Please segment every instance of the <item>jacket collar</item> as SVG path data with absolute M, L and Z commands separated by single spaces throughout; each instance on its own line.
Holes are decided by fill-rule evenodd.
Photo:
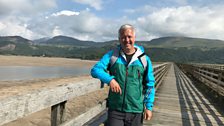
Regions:
M 143 49 L 142 49 L 137 45 L 135 43 L 134 47 L 137 49 L 131 60 L 128 65 L 129 65 L 135 61 L 139 59 L 137 58 L 144 53 Z M 126 57 L 122 49 L 121 50 L 121 46 L 119 46 L 120 53 L 122 57 L 126 60 Z

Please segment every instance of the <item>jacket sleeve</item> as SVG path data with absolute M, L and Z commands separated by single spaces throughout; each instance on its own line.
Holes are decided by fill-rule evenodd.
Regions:
M 104 55 L 100 60 L 101 61 L 99 61 L 95 64 L 91 70 L 91 73 L 92 77 L 100 79 L 103 83 L 105 83 L 109 84 L 110 82 L 114 77 L 115 76 L 111 76 L 107 71 L 108 66 L 110 62 L 110 59 L 113 53 L 113 51 L 110 51 Z
M 147 80 L 145 80 L 146 84 L 146 92 L 144 98 L 145 107 L 149 110 L 151 110 L 152 112 L 153 106 L 155 95 L 155 87 L 154 89 L 155 84 L 155 80 L 153 70 L 152 64 L 149 57 L 147 55 L 147 67 L 146 71 L 147 70 L 145 79 Z

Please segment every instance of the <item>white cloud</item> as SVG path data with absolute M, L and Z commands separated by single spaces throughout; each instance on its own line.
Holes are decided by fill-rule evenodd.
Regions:
M 216 8 L 218 9 L 212 8 L 212 9 L 207 7 L 201 8 L 193 8 L 190 6 L 181 6 L 183 7 L 173 8 L 164 8 L 160 10 L 146 16 L 138 18 L 136 24 L 138 25 L 142 32 L 148 33 L 153 36 L 175 36 L 182 35 L 184 36 L 199 37 L 217 39 L 224 39 L 223 32 L 224 34 L 224 16 L 220 14 L 223 13 L 224 9 Z
M 60 27 L 59 26 L 55 26 L 52 32 L 53 36 L 56 36 L 64 34 L 63 33 L 60 29 Z
M 50 13 L 48 10 L 57 6 L 54 0 L 45 1 L 47 0 L 34 1 L 30 0 L 0 0 L 0 35 L 19 35 L 29 39 L 37 39 L 43 37 L 52 37 L 56 35 L 64 35 L 83 40 L 104 41 L 117 39 L 117 31 L 122 24 L 127 23 L 133 24 L 136 28 L 137 40 L 150 40 L 157 37 L 168 36 L 181 36 L 198 37 L 224 40 L 223 32 L 224 34 L 224 8 L 222 5 L 216 6 L 212 5 L 211 7 L 199 7 L 185 6 L 177 7 L 157 8 L 147 5 L 145 5 L 136 9 L 130 9 L 125 11 L 127 16 L 124 15 L 120 18 L 110 18 L 112 17 L 103 18 L 98 16 L 88 9 L 80 11 L 62 10 Z M 100 2 L 100 9 L 103 2 Z M 87 3 L 90 2 L 83 0 Z
M 51 8 L 53 8 L 57 6 L 56 4 L 56 0 L 40 0 L 36 1 L 30 0 L 1 0 L 0 3 L 0 14 L 6 15 L 11 14 L 29 15 L 34 15 L 32 14 L 37 13 L 43 12 L 48 9 Z
M 61 11 L 56 13 L 53 13 L 52 16 L 59 16 L 63 15 L 66 16 L 79 15 L 81 13 L 78 12 L 66 10 Z
M 112 31 L 113 27 L 107 28 L 106 27 L 112 26 L 110 25 L 105 25 L 105 24 L 104 20 L 100 18 L 88 11 L 82 11 L 77 15 L 73 15 L 65 16 L 67 15 L 59 16 L 46 16 L 49 18 L 44 18 L 41 20 L 36 21 L 31 21 L 29 22 L 34 22 L 28 26 L 28 29 L 32 29 L 32 31 L 44 37 L 52 37 L 56 35 L 64 35 L 73 37 L 79 39 L 84 40 L 88 40 L 101 41 L 105 39 L 101 39 L 110 36 L 109 32 Z
M 101 10 L 102 9 L 102 5 L 103 1 L 101 0 L 93 0 L 95 1 L 91 0 L 73 0 L 73 1 L 81 4 L 85 4 L 90 6 L 96 9 L 97 10 Z
M 19 35 L 25 37 L 30 38 L 34 37 L 34 33 L 31 30 L 27 29 L 27 24 L 21 24 L 18 22 L 11 22 L 7 20 L 3 20 L 5 21 L 1 21 L 0 24 L 0 35 L 6 36 Z
M 1 0 L 0 3 L 0 25 L 1 23 L 0 30 L 0 35 L 19 35 L 25 37 L 29 39 L 41 37 L 40 33 L 34 33 L 36 32 L 32 29 L 30 29 L 30 25 L 33 24 L 35 25 L 38 20 L 41 20 L 42 16 L 47 12 L 47 10 L 57 7 L 56 2 L 56 0 L 40 0 L 36 1 L 30 0 Z

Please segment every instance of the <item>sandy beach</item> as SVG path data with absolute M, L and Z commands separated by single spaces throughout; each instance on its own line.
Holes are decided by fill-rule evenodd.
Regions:
M 14 81 L 0 81 L 0 100 L 3 98 L 9 97 L 15 95 L 19 95 L 19 94 L 34 90 L 39 90 L 42 88 L 46 88 L 46 86 L 56 86 L 57 84 L 78 81 L 78 80 L 87 79 L 91 77 L 89 76 L 79 76 L 77 77 L 65 77 L 61 78 L 41 79 L 28 80 Z M 80 60 L 78 59 L 60 58 L 34 57 L 18 56 L 1 56 L 0 54 L 0 66 L 70 66 L 91 67 L 94 63 L 95 65 L 96 61 Z M 69 100 L 66 105 L 66 119 L 68 120 L 71 118 L 75 117 L 93 107 L 104 100 L 107 96 L 108 88 L 105 88 L 105 89 L 87 94 L 78 98 Z M 16 120 L 2 126 L 50 126 L 50 108 L 46 108 L 46 109 L 32 114 L 23 118 Z
M 91 66 L 97 61 L 85 60 L 75 59 L 67 58 L 43 57 L 37 57 L 19 56 L 8 56 L 0 55 L 0 66 L 77 66 L 86 67 Z

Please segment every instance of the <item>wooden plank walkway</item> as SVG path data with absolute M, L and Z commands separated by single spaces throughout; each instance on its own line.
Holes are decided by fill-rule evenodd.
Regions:
M 207 100 L 195 87 L 192 83 L 192 81 L 181 71 L 180 71 L 178 67 L 174 65 L 172 65 L 163 83 L 159 89 L 156 94 L 155 105 L 153 111 L 153 117 L 151 121 L 144 121 L 144 126 L 148 125 L 159 126 L 163 125 L 166 126 L 224 126 L 224 115 L 223 115 L 216 110 L 212 103 Z

